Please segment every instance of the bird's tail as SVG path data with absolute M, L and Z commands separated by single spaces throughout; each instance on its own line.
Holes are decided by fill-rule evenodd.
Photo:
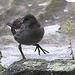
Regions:
M 13 24 L 8 22 L 6 25 L 11 29 L 12 25 Z
M 11 27 L 12 25 L 13 24 L 8 22 L 6 25 Z

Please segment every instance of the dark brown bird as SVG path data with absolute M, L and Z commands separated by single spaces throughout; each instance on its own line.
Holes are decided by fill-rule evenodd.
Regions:
M 45 28 L 41 27 L 41 25 L 37 19 L 31 14 L 28 14 L 22 18 L 17 19 L 12 22 L 14 23 L 7 23 L 7 25 L 11 27 L 11 31 L 13 35 L 15 40 L 19 43 L 19 46 L 18 47 L 20 51 L 23 58 L 24 59 L 26 59 L 22 51 L 21 44 L 28 45 L 32 45 L 36 46 L 35 51 L 38 50 L 39 56 L 40 54 L 40 50 L 42 50 L 44 54 L 49 53 L 49 52 L 45 50 L 38 44 L 41 40 L 43 37 L 44 33 L 44 29 Z

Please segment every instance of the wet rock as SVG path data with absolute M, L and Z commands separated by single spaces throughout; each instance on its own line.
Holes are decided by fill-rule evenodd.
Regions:
M 36 59 L 32 60 L 27 59 L 29 60 L 23 60 L 16 62 L 15 62 L 6 69 L 3 73 L 3 75 L 75 75 L 75 60 L 61 60 L 63 59 L 59 60 L 50 61 L 42 60 L 38 59 L 40 60 L 34 60 Z
M 1 1 L 0 2 L 0 15 L 1 15 L 12 7 L 12 2 L 15 0 L 3 0 Z
M 42 12 L 40 12 L 38 16 L 39 16 L 40 20 L 45 20 L 43 21 L 48 20 L 49 20 L 53 18 L 53 17 L 57 12 L 55 11 L 58 11 L 64 4 L 64 8 L 66 4 L 66 0 L 50 0 L 52 1 L 48 2 L 48 5 L 44 8 Z M 61 12 L 63 10 L 62 8 Z M 56 17 L 56 16 L 55 15 L 55 17 Z M 55 18 L 54 17 L 54 19 L 55 19 Z
M 1 75 L 3 75 L 1 71 L 0 74 Z

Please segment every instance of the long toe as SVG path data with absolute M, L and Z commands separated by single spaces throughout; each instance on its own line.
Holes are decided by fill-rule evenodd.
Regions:
M 39 47 L 42 51 L 44 54 L 49 53 L 49 52 L 44 49 L 39 45 Z
M 35 44 L 36 47 L 35 52 L 37 49 L 40 56 L 40 49 L 44 54 L 49 53 L 49 52 L 43 49 L 39 44 Z

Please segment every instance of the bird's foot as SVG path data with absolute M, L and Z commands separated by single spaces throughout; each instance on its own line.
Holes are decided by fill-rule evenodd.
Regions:
M 39 44 L 35 44 L 36 48 L 35 47 L 35 52 L 38 48 L 38 52 L 40 56 L 40 49 L 44 54 L 49 53 L 49 52 L 43 49 Z

